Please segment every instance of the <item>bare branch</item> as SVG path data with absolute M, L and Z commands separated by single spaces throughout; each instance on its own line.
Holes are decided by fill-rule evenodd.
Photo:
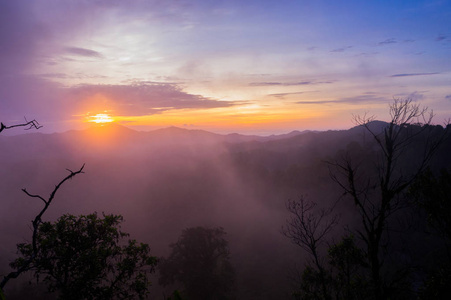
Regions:
M 37 198 L 43 201 L 45 205 L 47 205 L 47 201 L 42 197 L 39 195 L 34 195 L 30 194 L 25 188 L 21 190 L 30 197 Z
M 288 210 L 291 214 L 291 218 L 286 222 L 286 226 L 282 227 L 282 233 L 294 243 L 313 255 L 317 255 L 317 246 L 321 243 L 323 238 L 329 233 L 338 222 L 338 215 L 334 215 L 328 220 L 325 219 L 331 214 L 331 210 L 321 210 L 317 213 L 313 212 L 314 208 L 316 207 L 316 203 L 310 201 L 306 201 L 304 197 L 301 197 L 300 200 L 296 201 L 289 200 L 286 205 Z
M 25 130 L 28 130 L 33 128 L 38 129 L 42 128 L 43 126 L 41 125 L 34 119 L 30 121 L 26 121 L 28 120 L 24 117 L 25 121 L 25 123 L 18 124 L 7 126 L 2 123 L 0 123 L 0 132 L 1 132 L 6 129 L 9 129 L 17 127 L 26 127 Z

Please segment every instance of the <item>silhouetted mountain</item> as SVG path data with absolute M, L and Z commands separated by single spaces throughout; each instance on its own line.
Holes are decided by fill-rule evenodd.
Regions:
M 389 123 L 382 121 L 375 120 L 368 123 L 367 126 L 371 131 L 377 134 L 383 132 L 383 131 L 389 124 Z M 364 125 L 358 125 L 354 127 L 349 130 L 353 133 L 365 133 L 366 130 Z
M 121 136 L 133 134 L 137 134 L 138 132 L 125 126 L 112 122 L 113 123 L 94 124 L 89 128 L 81 131 L 83 131 L 93 133 L 98 134 L 96 133 L 103 134 L 113 134 L 117 136 Z
M 176 144 L 179 143 L 183 144 L 188 143 L 214 143 L 221 142 L 225 138 L 221 135 L 202 130 L 186 129 L 172 126 L 172 127 L 154 130 L 155 131 L 142 132 L 146 139 L 151 140 L 159 141 L 160 142 Z

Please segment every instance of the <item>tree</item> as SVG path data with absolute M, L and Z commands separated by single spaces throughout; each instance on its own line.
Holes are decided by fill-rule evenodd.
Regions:
M 217 299 L 228 299 L 232 298 L 232 290 L 234 279 L 234 270 L 229 260 L 230 256 L 227 240 L 224 237 L 226 233 L 223 228 L 213 228 L 196 227 L 183 230 L 179 240 L 175 243 L 171 245 L 172 251 L 169 257 L 161 260 L 159 267 L 160 275 L 159 283 L 166 285 L 178 282 L 184 284 L 184 289 L 182 296 L 188 299 L 206 300 Z
M 364 244 L 365 255 L 370 269 L 372 288 L 375 299 L 386 299 L 394 296 L 393 282 L 383 274 L 384 265 L 390 245 L 388 221 L 391 217 L 406 205 L 405 193 L 409 187 L 427 167 L 431 159 L 443 141 L 447 132 L 441 127 L 431 126 L 433 114 L 410 99 L 395 99 L 389 110 L 391 119 L 387 126 L 380 132 L 372 127 L 373 117 L 364 116 L 355 118 L 356 123 L 362 127 L 370 136 L 373 142 L 365 149 L 367 157 L 371 157 L 371 152 L 375 153 L 377 158 L 373 161 L 354 161 L 352 155 L 348 154 L 334 162 L 330 162 L 332 179 L 344 190 L 344 195 L 352 201 L 361 221 L 361 227 L 355 229 L 356 235 Z M 374 173 L 368 170 L 372 165 Z
M 415 203 L 426 213 L 429 226 L 433 228 L 442 238 L 446 240 L 447 244 L 451 246 L 451 203 L 450 199 L 451 191 L 451 174 L 448 170 L 444 169 L 441 170 L 439 175 L 435 176 L 431 170 L 428 169 L 420 175 L 409 191 L 410 195 L 415 199 Z M 451 249 L 449 254 L 451 259 Z
M 121 246 L 120 241 L 129 235 L 120 230 L 120 224 L 124 219 L 119 215 L 105 215 L 101 218 L 95 214 L 76 216 L 66 214 L 59 218 L 55 223 L 47 222 L 40 224 L 36 237 L 36 246 L 38 250 L 34 253 L 34 245 L 27 243 L 18 244 L 18 250 L 21 256 L 12 263 L 12 267 L 20 268 L 26 265 L 28 270 L 33 272 L 38 281 L 42 277 L 50 292 L 58 291 L 61 299 L 144 299 L 148 292 L 149 282 L 148 275 L 154 271 L 157 262 L 157 258 L 149 255 L 150 249 L 148 245 L 131 240 Z M 28 265 L 27 261 L 34 256 L 32 263 Z
M 425 213 L 428 224 L 433 233 L 439 236 L 440 240 L 444 242 L 444 246 L 437 245 L 434 251 L 434 258 L 427 271 L 427 276 L 425 281 L 420 290 L 419 299 L 446 299 L 449 295 L 449 287 L 451 283 L 451 273 L 450 269 L 451 263 L 451 204 L 450 198 L 451 192 L 451 174 L 447 169 L 442 169 L 439 175 L 435 175 L 429 168 L 419 177 L 409 190 L 410 194 L 421 211 Z
M 302 276 L 302 281 L 309 282 L 308 286 L 302 285 L 301 288 L 305 297 L 313 299 L 317 298 L 326 299 L 331 299 L 327 273 L 320 256 L 319 246 L 324 242 L 324 237 L 329 233 L 338 222 L 338 216 L 334 216 L 328 220 L 327 219 L 332 210 L 322 210 L 318 212 L 314 211 L 316 203 L 307 201 L 302 197 L 297 201 L 287 201 L 287 210 L 291 213 L 291 218 L 286 222 L 286 226 L 282 228 L 282 234 L 288 238 L 294 243 L 310 254 L 313 258 L 312 264 L 308 265 Z
M 310 300 L 326 299 L 349 300 L 354 300 L 367 299 L 371 298 L 367 288 L 368 282 L 365 275 L 366 265 L 363 251 L 355 245 L 353 235 L 343 237 L 341 242 L 331 245 L 328 250 L 327 258 L 327 262 L 324 263 L 322 273 L 313 265 L 307 265 L 300 277 L 298 289 L 294 294 L 296 299 Z
M 368 281 L 366 277 L 366 270 L 368 266 L 364 252 L 355 244 L 355 239 L 353 235 L 349 235 L 342 238 L 341 242 L 335 244 L 329 247 L 328 252 L 329 263 L 334 294 L 336 299 L 350 300 L 367 299 L 368 297 L 368 288 L 367 290 Z
M 149 255 L 150 249 L 148 245 L 131 240 L 121 245 L 120 241 L 129 235 L 120 230 L 120 224 L 123 219 L 118 215 L 104 215 L 100 219 L 96 213 L 85 216 L 64 215 L 54 223 L 42 221 L 43 216 L 53 201 L 58 190 L 64 183 L 78 174 L 83 173 L 84 165 L 77 171 L 67 170 L 71 173 L 58 183 L 47 198 L 30 193 L 24 188 L 23 192 L 30 197 L 39 199 L 45 204 L 32 222 L 32 236 L 31 243 L 22 243 L 17 246 L 20 257 L 10 264 L 15 270 L 4 276 L 0 283 L 0 299 L 4 299 L 3 289 L 9 281 L 28 271 L 33 272 L 38 282 L 42 277 L 50 292 L 57 291 L 60 299 L 143 299 L 148 293 L 149 282 L 148 275 L 154 272 L 157 262 L 157 258 Z M 26 130 L 33 128 L 42 128 L 36 120 L 30 121 L 25 120 L 26 123 L 7 126 L 1 123 L 0 131 L 17 127 L 26 127 Z
M 15 279 L 22 273 L 29 270 L 33 263 L 39 252 L 40 246 L 37 241 L 40 226 L 42 223 L 42 217 L 49 207 L 54 199 L 57 192 L 62 185 L 67 181 L 71 179 L 78 174 L 83 173 L 84 165 L 77 171 L 67 170 L 71 173 L 68 175 L 55 186 L 48 199 L 46 199 L 39 195 L 31 194 L 25 189 L 22 191 L 30 197 L 39 199 L 44 202 L 44 206 L 38 214 L 37 214 L 32 222 L 32 226 L 33 230 L 32 235 L 31 251 L 29 256 L 23 259 L 21 263 L 20 267 L 16 268 L 16 271 L 11 272 L 5 276 L 0 283 L 0 290 L 3 290 L 5 286 L 9 281 L 11 279 Z
M 321 210 L 318 214 L 313 211 L 315 204 L 312 202 L 306 202 L 303 197 L 298 201 L 289 201 L 287 205 L 288 210 L 292 214 L 291 219 L 287 220 L 287 226 L 282 228 L 282 233 L 294 243 L 310 254 L 313 257 L 312 262 L 308 263 L 300 275 L 296 279 L 297 288 L 293 295 L 296 299 L 309 299 L 313 300 L 324 299 L 341 299 L 345 300 L 358 299 L 364 299 L 368 296 L 367 287 L 367 280 L 365 276 L 365 271 L 367 267 L 363 251 L 355 245 L 353 235 L 343 237 L 341 242 L 331 245 L 328 250 L 326 259 L 321 256 L 319 246 L 325 243 L 325 236 L 338 224 L 338 216 L 329 217 L 331 210 Z

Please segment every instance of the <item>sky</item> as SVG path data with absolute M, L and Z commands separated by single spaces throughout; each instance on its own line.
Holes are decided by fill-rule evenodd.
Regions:
M 388 105 L 396 98 L 410 98 L 434 110 L 436 123 L 440 124 L 451 117 L 451 1 L 386 1 L 240 0 L 173 0 L 0 0 L 0 120 L 7 125 L 34 118 L 44 125 L 41 132 L 57 132 L 88 127 L 99 113 L 123 125 L 140 130 L 149 130 L 170 126 L 224 133 L 234 132 L 265 135 L 300 130 L 346 129 L 353 126 L 353 116 L 368 113 L 382 120 L 387 120 Z

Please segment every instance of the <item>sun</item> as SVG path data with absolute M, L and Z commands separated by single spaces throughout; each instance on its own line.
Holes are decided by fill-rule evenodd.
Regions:
M 96 114 L 98 115 L 90 116 L 89 122 L 98 123 L 96 124 L 101 124 L 110 123 L 114 121 L 114 119 L 108 114 Z

